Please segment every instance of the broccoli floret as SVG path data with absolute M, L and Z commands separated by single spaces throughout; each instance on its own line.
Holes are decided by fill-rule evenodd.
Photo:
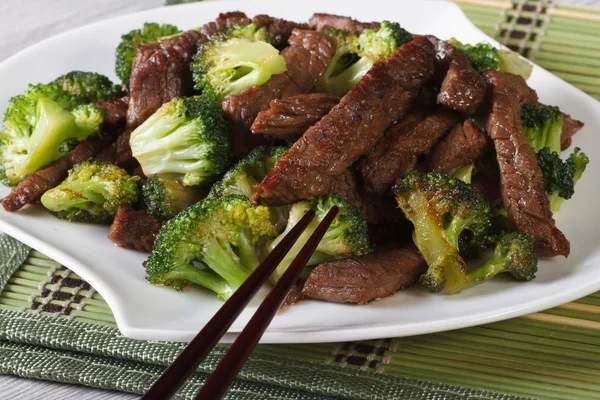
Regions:
M 214 198 L 220 198 L 235 195 L 242 195 L 249 199 L 253 197 L 254 193 L 254 186 L 260 183 L 286 152 L 290 148 L 287 146 L 279 146 L 275 147 L 263 146 L 259 146 L 251 151 L 246 157 L 241 160 L 226 173 L 221 180 L 215 183 L 212 187 L 209 193 L 209 197 Z M 271 213 L 273 222 L 279 230 L 284 228 L 288 220 L 289 206 L 283 206 L 279 207 L 271 207 Z
M 482 265 L 467 275 L 464 284 L 451 287 L 447 287 L 448 293 L 457 293 L 463 290 L 490 280 L 495 276 L 502 273 L 509 273 L 515 280 L 526 281 L 534 279 L 537 271 L 537 265 L 538 261 L 535 251 L 533 240 L 528 236 L 520 232 L 512 232 L 503 235 L 496 245 L 493 256 Z
M 90 136 L 99 132 L 104 119 L 104 112 L 94 105 L 81 103 L 77 96 L 73 96 L 63 90 L 59 83 L 55 82 L 48 84 L 30 85 L 24 94 L 13 97 L 5 114 L 3 130 L 0 134 L 0 180 L 9 185 L 15 185 L 44 166 L 62 157 L 75 143 L 83 140 Z
M 286 228 L 277 238 L 267 243 L 263 250 L 265 255 L 271 252 L 310 209 L 314 209 L 316 213 L 314 218 L 279 265 L 271 277 L 274 284 L 284 273 L 324 217 L 333 206 L 339 207 L 339 212 L 327 231 L 307 264 L 309 266 L 332 260 L 367 254 L 371 251 L 368 238 L 367 225 L 359 209 L 349 203 L 334 193 L 329 193 L 318 198 L 313 201 L 301 201 L 292 205 L 290 209 Z
M 66 92 L 73 97 L 78 104 L 84 104 L 100 102 L 111 100 L 126 95 L 119 85 L 114 84 L 108 77 L 94 72 L 73 71 L 58 78 L 54 81 Z
M 142 202 L 147 213 L 152 216 L 164 221 L 171 219 L 180 212 L 199 201 L 203 198 L 206 193 L 204 190 L 195 186 L 185 186 L 177 181 L 158 178 L 148 178 L 142 187 Z
M 203 184 L 212 181 L 226 170 L 232 159 L 230 136 L 222 109 L 210 99 L 199 97 L 176 98 L 163 105 L 143 123 L 131 133 L 130 142 L 133 156 L 138 160 L 146 176 L 153 177 L 157 176 L 165 179 L 178 180 L 187 186 Z
M 232 195 L 242 195 L 250 199 L 254 194 L 254 186 L 260 183 L 264 179 L 267 174 L 276 164 L 289 148 L 285 146 L 270 147 L 268 146 L 259 146 L 251 151 L 248 155 L 241 160 L 226 173 L 221 180 L 212 186 L 209 196 L 216 198 Z
M 563 115 L 558 107 L 550 106 L 533 106 L 525 104 L 521 106 L 521 123 L 523 128 L 527 134 L 529 142 L 535 151 L 538 152 L 545 147 L 549 148 L 551 152 L 561 153 L 560 141 L 563 124 Z
M 412 172 L 393 188 L 398 204 L 406 216 L 414 225 L 413 240 L 428 265 L 428 270 L 421 278 L 421 282 L 435 292 L 464 283 L 465 263 L 460 254 L 460 245 L 469 248 L 469 252 L 485 248 L 491 225 L 491 208 L 473 187 L 450 175 L 434 173 L 425 174 L 418 172 Z
M 532 72 L 533 68 L 531 64 L 514 52 L 509 50 L 499 50 L 489 43 L 481 42 L 474 45 L 467 44 L 463 44 L 454 38 L 452 38 L 446 42 L 452 45 L 463 51 L 470 60 L 474 68 L 480 72 L 484 72 L 491 69 L 501 72 L 506 72 L 521 75 L 524 79 L 528 79 Z
M 247 87 L 259 86 L 265 83 L 274 75 L 283 73 L 288 69 L 285 60 L 276 48 L 272 46 L 265 27 L 260 27 L 255 23 L 243 26 L 234 26 L 226 32 L 214 35 L 209 41 L 201 46 L 194 58 L 191 68 L 196 89 L 213 98 L 220 103 L 223 99 L 232 94 L 237 94 Z
M 154 245 L 152 253 L 144 264 L 149 282 L 173 287 L 179 290 L 189 284 L 196 284 L 214 291 L 219 299 L 227 299 L 240 286 L 259 263 L 255 246 L 261 241 L 276 236 L 277 232 L 270 221 L 270 208 L 266 206 L 253 207 L 249 199 L 242 196 L 231 196 L 223 199 L 205 199 L 188 208 L 169 221 L 162 227 Z M 196 267 L 195 262 L 204 264 L 204 268 Z
M 547 146 L 537 153 L 537 157 L 538 163 L 542 171 L 544 187 L 548 196 L 552 212 L 554 213 L 558 212 L 564 201 L 569 199 L 573 196 L 575 184 L 580 179 L 588 164 L 589 160 L 585 153 L 581 152 L 580 148 L 575 148 L 572 154 L 567 159 L 563 161 L 556 152 L 552 152 Z
M 178 34 L 180 31 L 176 26 L 168 24 L 149 23 L 145 23 L 141 29 L 133 30 L 121 36 L 121 41 L 116 50 L 116 61 L 115 68 L 118 78 L 127 86 L 129 85 L 132 63 L 136 55 L 136 48 L 139 44 L 155 42 L 161 39 Z
M 111 223 L 120 205 L 130 205 L 136 202 L 138 198 L 138 183 L 139 177 L 130 177 L 126 171 L 108 162 L 92 160 L 78 164 L 70 170 L 67 178 L 58 186 L 45 192 L 41 199 L 43 206 L 49 210 L 56 213 L 59 218 L 77 222 L 102 223 Z
M 335 29 L 327 29 L 323 32 L 336 38 L 337 42 L 336 51 L 325 72 L 317 84 L 317 91 L 331 93 L 341 97 L 347 93 L 371 68 L 375 63 L 384 60 L 392 54 L 397 48 L 413 39 L 410 33 L 403 29 L 396 22 L 383 21 L 379 30 L 369 29 L 359 35 Z

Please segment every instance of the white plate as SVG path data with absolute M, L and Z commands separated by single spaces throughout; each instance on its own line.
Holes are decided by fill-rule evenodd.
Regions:
M 575 137 L 574 144 L 583 148 L 592 160 L 573 198 L 566 202 L 557 218 L 557 223 L 572 243 L 571 257 L 540 261 L 537 280 L 527 283 L 498 279 L 458 295 L 431 294 L 418 287 L 403 291 L 392 297 L 363 306 L 343 305 L 314 301 L 304 301 L 281 312 L 274 320 L 261 341 L 267 343 L 319 342 L 355 340 L 412 335 L 459 328 L 501 320 L 552 307 L 586 295 L 600 289 L 600 246 L 596 231 L 600 224 L 600 215 L 596 212 L 598 192 L 594 183 L 600 172 L 600 139 L 596 132 L 600 127 L 600 103 L 539 67 L 535 67 L 530 83 L 538 92 L 543 103 L 556 105 L 587 124 Z M 214 19 L 219 12 L 240 10 L 252 15 L 263 13 L 292 20 L 305 21 L 315 12 L 342 13 L 364 21 L 389 19 L 400 22 L 410 32 L 435 34 L 441 38 L 453 37 L 472 43 L 490 39 L 469 22 L 457 6 L 449 2 L 381 1 L 360 2 L 304 0 L 300 6 L 278 2 L 212 2 L 161 8 L 100 22 L 56 36 L 27 49 L 0 64 L 0 110 L 5 110 L 10 97 L 23 91 L 28 83 L 46 82 L 70 70 L 98 71 L 114 78 L 114 50 L 122 34 L 149 21 L 173 23 L 182 28 L 192 28 Z M 79 274 L 102 294 L 114 313 L 121 332 L 128 337 L 147 340 L 190 340 L 222 304 L 210 293 L 197 289 L 180 292 L 152 286 L 144 281 L 143 254 L 115 247 L 106 237 L 107 227 L 73 224 L 59 220 L 40 208 L 29 207 L 16 213 L 0 212 L 0 229 L 64 264 Z M 225 340 L 230 341 L 246 324 L 261 299 L 257 298 L 234 324 Z M 0 198 L 8 194 L 9 188 L 0 187 Z

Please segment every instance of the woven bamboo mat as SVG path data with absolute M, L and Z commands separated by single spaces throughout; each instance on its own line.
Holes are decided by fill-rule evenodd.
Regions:
M 292 345 L 259 345 L 230 395 L 230 399 L 322 399 L 326 398 L 373 399 L 512 399 L 518 396 L 541 399 L 600 399 L 600 293 L 542 312 L 483 326 L 422 336 L 330 344 Z M 119 335 L 111 311 L 101 296 L 75 273 L 33 250 L 11 278 L 0 276 L 0 321 L 0 372 L 139 393 L 143 392 L 181 349 L 181 344 L 131 341 Z M 483 31 L 596 98 L 600 100 L 600 9 L 563 5 L 548 1 L 456 0 L 471 20 Z M 180 394 L 180 398 L 190 398 L 225 351 L 220 346 Z

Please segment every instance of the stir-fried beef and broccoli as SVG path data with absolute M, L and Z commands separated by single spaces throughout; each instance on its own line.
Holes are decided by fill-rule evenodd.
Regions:
M 432 292 L 458 293 L 503 274 L 521 282 L 535 279 L 539 257 L 568 256 L 571 245 L 552 217 L 574 194 L 589 161 L 582 149 L 566 150 L 582 124 L 555 106 L 542 104 L 526 82 L 533 66 L 510 50 L 502 50 L 489 43 L 470 44 L 409 33 L 395 21 L 363 22 L 335 15 L 315 14 L 308 23 L 297 23 L 262 15 L 251 18 L 240 12 L 221 14 L 216 20 L 185 32 L 170 24 L 148 23 L 123 35 L 116 49 L 115 69 L 121 85 L 95 72 L 72 71 L 47 83 L 33 83 L 10 101 L 0 133 L 0 179 L 14 190 L 0 202 L 9 212 L 37 202 L 60 218 L 74 222 L 110 225 L 109 239 L 121 247 L 151 253 L 144 263 L 148 282 L 181 290 L 187 286 L 203 287 L 225 301 L 310 209 L 317 215 L 270 278 L 276 283 L 324 216 L 335 205 L 340 210 L 307 265 L 297 296 L 337 302 L 363 303 L 390 295 L 417 282 Z

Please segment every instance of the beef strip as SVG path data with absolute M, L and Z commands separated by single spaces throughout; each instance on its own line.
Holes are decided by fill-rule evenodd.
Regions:
M 366 216 L 366 210 L 364 209 L 364 205 L 358 190 L 358 183 L 354 172 L 350 168 L 346 170 L 332 181 L 331 191 L 359 209 L 364 216 Z
M 96 103 L 96 106 L 104 111 L 104 126 L 110 129 L 118 128 L 124 125 L 126 118 L 127 111 L 129 103 L 129 95 L 108 101 Z
M 437 99 L 438 103 L 456 111 L 466 114 L 472 114 L 483 101 L 486 93 L 486 85 L 482 76 L 471 64 L 469 60 L 463 52 L 452 45 L 431 35 L 426 36 L 436 48 L 436 64 L 435 77 L 434 81 L 440 85 L 440 90 Z
M 452 111 L 442 108 L 438 112 L 422 117 L 418 114 L 410 115 L 399 123 L 391 127 L 383 138 L 372 151 L 359 161 L 357 167 L 366 190 L 371 193 L 382 195 L 388 192 L 396 180 L 403 177 L 415 168 L 419 156 L 428 152 L 452 127 L 458 119 L 458 115 Z
M 108 137 L 104 138 L 94 138 L 83 141 L 72 150 L 59 160 L 27 177 L 11 190 L 11 193 L 0 201 L 6 211 L 16 211 L 28 204 L 38 201 L 45 192 L 55 187 L 65 179 L 69 170 L 76 164 L 94 157 L 100 151 L 111 143 L 113 139 Z
M 216 21 L 206 24 L 198 30 L 190 30 L 172 38 L 153 43 L 139 45 L 132 66 L 132 70 L 130 78 L 130 99 L 127 114 L 127 127 L 133 129 L 139 125 L 157 110 L 163 104 L 178 96 L 192 95 L 193 86 L 192 75 L 190 68 L 191 61 L 200 44 L 204 43 L 213 35 L 230 27 L 235 24 L 246 24 L 250 22 L 244 13 L 233 12 L 234 13 L 221 14 Z
M 269 109 L 264 111 L 259 112 L 251 128 L 252 133 L 269 135 L 281 139 L 293 142 L 300 138 L 307 129 L 319 120 L 325 115 L 339 102 L 339 98 L 329 94 L 317 93 L 299 95 L 283 99 L 276 99 L 271 101 Z
M 374 253 L 364 256 L 329 262 L 317 266 L 310 274 L 304 286 L 302 293 L 306 297 L 341 303 L 356 303 L 363 304 L 375 299 L 379 299 L 393 295 L 396 291 L 414 284 L 427 268 L 426 264 L 418 251 L 412 247 L 403 247 Z
M 225 115 L 229 121 L 232 131 L 233 152 L 237 156 L 243 156 L 256 145 L 264 142 L 266 137 L 262 135 L 252 135 L 250 129 L 256 117 L 260 111 L 267 110 L 272 100 L 277 99 L 282 99 L 309 92 L 325 70 L 335 51 L 336 43 L 334 38 L 317 32 L 295 29 L 289 39 L 289 46 L 281 52 L 287 64 L 287 71 L 282 74 L 276 75 L 263 85 L 246 88 L 241 93 L 228 97 L 222 104 Z
M 572 118 L 569 114 L 563 114 L 563 126 L 561 136 L 561 150 L 566 150 L 571 144 L 573 135 L 583 128 L 584 124 L 581 122 Z
M 438 103 L 456 111 L 466 114 L 471 114 L 475 112 L 484 99 L 486 92 L 486 85 L 484 80 L 480 73 L 474 69 L 465 54 L 457 50 L 451 62 L 447 73 L 441 85 L 437 100 Z
M 153 245 L 162 225 L 161 221 L 149 215 L 143 210 L 135 210 L 128 206 L 120 206 L 118 210 L 109 232 L 108 238 L 118 246 L 128 249 L 151 253 Z
M 392 123 L 402 117 L 411 107 L 421 86 L 432 76 L 434 68 L 434 58 L 433 46 L 426 38 L 418 38 L 402 46 L 387 59 L 374 65 L 356 85 L 341 100 L 326 116 L 306 131 L 303 137 L 296 142 L 256 188 L 255 202 L 261 196 L 268 204 L 275 205 L 291 204 L 301 199 L 311 199 L 328 192 L 334 178 L 342 173 L 355 162 L 358 158 L 372 149 Z
M 461 124 L 456 124 L 445 139 L 438 143 L 431 151 L 428 155 L 426 161 L 428 171 L 440 173 L 452 174 L 460 168 L 468 165 L 474 162 L 480 157 L 487 146 L 487 140 L 485 135 L 470 119 Z
M 96 158 L 102 161 L 108 161 L 131 172 L 139 165 L 136 159 L 133 157 L 129 142 L 132 130 L 126 129 L 112 144 L 104 149 Z
M 491 110 L 486 123 L 487 131 L 494 143 L 501 175 L 501 192 L 504 206 L 507 211 L 509 221 L 512 227 L 530 236 L 542 255 L 552 256 L 561 255 L 567 257 L 570 251 L 570 243 L 556 226 L 544 188 L 541 170 L 537 162 L 536 154 L 530 144 L 521 124 L 520 104 L 528 98 L 527 91 L 521 90 L 526 84 L 520 76 L 491 70 L 484 73 L 491 95 Z M 523 81 L 516 86 L 516 81 Z
M 267 27 L 268 34 L 272 40 L 271 44 L 278 49 L 281 50 L 286 47 L 291 33 L 295 29 L 310 29 L 307 23 L 298 23 L 278 18 L 274 18 L 264 14 L 254 16 L 253 21 L 259 25 Z
M 367 29 L 380 29 L 380 22 L 370 22 L 366 23 L 357 21 L 349 17 L 335 15 L 323 13 L 314 13 L 309 22 L 310 29 L 321 31 L 329 27 L 356 33 L 361 33 Z

